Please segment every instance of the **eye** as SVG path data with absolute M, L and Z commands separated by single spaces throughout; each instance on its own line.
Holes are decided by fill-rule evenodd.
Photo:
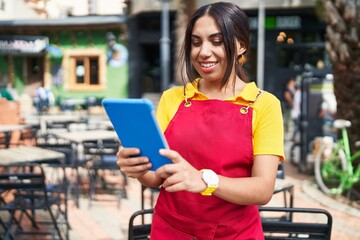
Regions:
M 219 46 L 223 44 L 223 41 L 221 40 L 217 40 L 219 41 L 214 41 L 212 42 L 214 46 Z
M 219 46 L 223 44 L 223 38 L 221 37 L 217 37 L 213 39 L 212 40 L 212 44 L 215 46 Z
M 192 45 L 195 47 L 199 47 L 201 45 L 201 41 L 199 40 L 192 40 Z

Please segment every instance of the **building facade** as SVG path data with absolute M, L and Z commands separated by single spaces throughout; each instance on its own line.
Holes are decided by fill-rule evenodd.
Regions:
M 128 73 L 127 65 L 128 51 L 125 43 L 120 40 L 123 33 L 125 17 L 117 16 L 89 17 L 75 17 L 58 20 L 36 20 L 12 21 L 5 24 L 0 22 L 0 27 L 2 34 L 0 38 L 0 68 L 3 85 L 9 82 L 16 88 L 20 95 L 25 94 L 33 96 L 37 88 L 41 86 L 52 89 L 60 105 L 63 99 L 93 97 L 101 98 L 106 97 L 127 97 Z
M 324 48 L 325 44 L 324 36 L 325 32 L 325 24 L 318 20 L 315 8 L 316 0 L 266 0 L 265 5 L 265 37 L 264 41 L 265 49 L 263 64 L 264 64 L 264 89 L 273 93 L 281 98 L 284 85 L 288 77 L 295 77 L 303 73 L 305 65 L 315 69 L 321 68 L 324 72 L 329 71 L 329 65 Z M 130 96 L 139 97 L 148 91 L 159 92 L 160 80 L 159 72 L 160 63 L 161 15 L 162 8 L 161 0 L 138 0 L 131 2 L 128 25 L 129 33 L 130 62 L 129 69 L 130 79 L 129 92 Z M 175 71 L 177 63 L 176 59 L 180 38 L 182 34 L 177 32 L 180 27 L 183 31 L 187 16 L 197 8 L 203 5 L 217 1 L 211 0 L 185 1 L 181 0 L 170 0 L 170 8 L 171 56 L 171 75 L 168 85 L 179 83 Z M 242 1 L 238 0 L 231 1 L 236 3 L 245 10 L 249 17 L 251 30 L 251 46 L 249 58 L 246 67 L 251 81 L 257 81 L 258 12 L 259 0 Z M 189 8 L 182 6 L 185 2 L 194 5 Z

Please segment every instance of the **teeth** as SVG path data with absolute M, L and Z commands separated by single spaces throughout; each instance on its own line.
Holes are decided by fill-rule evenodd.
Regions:
M 216 63 L 201 63 L 201 66 L 207 68 L 214 66 Z

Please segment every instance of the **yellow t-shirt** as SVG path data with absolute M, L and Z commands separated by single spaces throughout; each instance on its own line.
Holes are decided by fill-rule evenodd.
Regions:
M 280 101 L 275 96 L 268 92 L 264 92 L 257 98 L 260 90 L 253 81 L 246 84 L 245 88 L 235 97 L 224 100 L 225 101 L 233 102 L 235 104 L 249 105 L 250 102 L 253 109 L 252 129 L 253 135 L 253 141 L 254 155 L 275 155 L 280 156 L 281 160 L 284 160 L 283 122 Z M 165 91 L 162 96 L 159 103 L 156 116 L 163 133 L 165 131 L 168 125 L 175 114 L 179 106 L 184 99 L 184 87 L 175 87 Z M 205 95 L 198 91 L 197 86 L 198 80 L 194 84 L 188 83 L 186 86 L 186 97 L 189 101 L 194 100 L 205 100 L 209 99 Z

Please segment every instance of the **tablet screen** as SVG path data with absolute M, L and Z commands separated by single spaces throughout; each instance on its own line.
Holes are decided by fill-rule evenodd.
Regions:
M 164 157 L 159 154 L 159 149 L 164 148 L 168 148 L 168 145 L 164 136 L 155 118 L 154 109 L 152 102 L 146 99 L 137 99 L 104 99 L 102 103 L 109 118 L 118 136 L 123 147 L 136 147 L 140 149 L 140 155 L 148 157 L 152 165 L 151 170 L 155 170 L 165 164 L 171 163 L 170 159 Z

